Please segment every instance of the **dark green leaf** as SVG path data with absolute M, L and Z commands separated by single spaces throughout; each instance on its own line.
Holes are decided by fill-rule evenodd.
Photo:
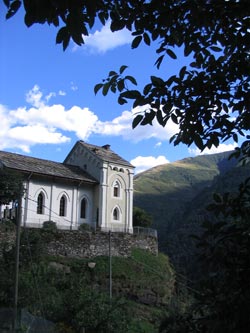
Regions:
M 228 113 L 229 112 L 228 105 L 225 103 L 223 103 L 223 107 L 224 111 Z
M 190 45 L 186 45 L 184 51 L 184 55 L 185 57 L 189 56 L 189 55 L 192 51 L 192 47 L 191 49 Z
M 133 99 L 140 98 L 141 96 L 140 92 L 136 90 L 128 90 L 130 91 L 126 91 L 121 94 L 121 97 L 124 98 Z
M 119 104 L 122 105 L 127 103 L 126 99 L 122 98 L 119 96 L 118 101 Z
M 114 71 L 110 71 L 109 73 L 109 77 L 116 75 L 118 74 Z
M 129 67 L 125 65 L 122 65 L 120 68 L 119 73 L 122 74 L 125 70 L 125 69 Z
M 12 2 L 6 15 L 6 19 L 8 19 L 14 15 L 15 15 L 18 10 L 19 9 L 21 5 L 21 1 L 17 0 L 13 2 Z
M 150 45 L 150 39 L 148 34 L 146 32 L 145 34 L 144 32 L 143 37 L 145 44 Z
M 235 132 L 233 135 L 233 140 L 238 143 L 238 136 Z
M 113 32 L 121 30 L 124 28 L 124 22 L 121 20 L 115 20 L 117 21 L 112 21 L 110 26 L 110 30 Z
M 148 84 L 144 87 L 143 92 L 143 94 L 146 95 L 149 93 L 152 87 L 152 84 Z
M 97 93 L 103 86 L 103 84 L 96 84 L 94 88 L 94 93 L 97 94 Z
M 107 84 L 106 82 L 103 86 L 102 93 L 105 97 L 106 96 L 110 88 L 110 86 L 109 82 Z
M 177 57 L 175 53 L 170 49 L 167 49 L 166 52 L 172 59 L 177 59 Z
M 116 93 L 116 85 L 112 84 L 111 87 L 111 91 L 114 93 Z
M 198 64 L 196 62 L 192 62 L 191 64 L 190 62 L 190 66 L 195 68 L 199 68 Z
M 130 76 L 127 76 L 123 79 L 128 80 L 135 85 L 137 85 L 137 82 L 134 77 Z
M 186 66 L 185 66 L 183 67 L 182 67 L 179 73 L 179 76 L 182 81 L 184 77 L 184 76 L 186 73 Z
M 119 92 L 122 92 L 123 91 L 125 87 L 124 82 L 124 80 L 119 80 L 117 84 L 117 85 Z
M 219 52 L 223 50 L 221 48 L 216 46 L 213 46 L 209 48 L 211 49 L 211 50 L 215 52 Z
M 166 82 L 166 85 L 170 87 L 173 83 L 173 81 L 174 83 L 176 79 L 177 79 L 175 75 L 171 76 Z
M 161 78 L 154 76 L 149 77 L 151 78 L 151 81 L 154 86 L 165 86 L 165 83 Z
M 162 55 L 156 60 L 155 64 L 158 69 L 159 69 L 164 57 L 164 55 Z
M 162 109 L 164 113 L 168 115 L 172 109 L 172 107 L 173 107 L 171 103 L 167 103 L 163 105 Z
M 10 1 L 11 0 L 3 0 L 3 1 L 7 8 L 9 7 Z
M 138 96 L 135 100 L 133 104 L 133 108 L 136 108 L 138 106 L 142 106 L 147 104 L 148 103 L 146 99 L 145 100 L 143 96 Z
M 138 126 L 138 124 L 142 121 L 143 117 L 143 115 L 138 115 L 133 119 L 132 126 L 133 129 Z
M 63 50 L 65 51 L 69 44 L 70 39 L 70 35 L 66 35 L 64 38 L 63 43 Z
M 105 13 L 102 12 L 98 14 L 98 16 L 102 24 L 105 25 L 106 22 Z
M 117 81 L 119 76 L 118 74 L 114 74 L 114 75 L 108 78 L 108 80 L 110 83 L 111 84 L 116 84 Z
M 56 43 L 59 44 L 63 42 L 63 41 L 66 37 L 67 35 L 68 37 L 68 31 L 66 27 L 62 27 L 58 32 L 56 38 Z
M 138 47 L 142 40 L 142 36 L 140 35 L 135 38 L 134 39 L 132 42 L 131 46 L 132 48 L 133 49 Z
M 152 122 L 155 117 L 156 113 L 154 110 L 149 111 L 151 112 L 145 112 L 144 117 L 144 118 L 141 123 L 142 126 L 150 124 L 151 126 L 152 124 Z
M 35 19 L 34 21 L 34 16 L 29 13 L 26 13 L 24 19 L 24 21 L 27 27 L 30 27 L 33 23 L 34 25 Z
M 178 124 L 178 120 L 176 115 L 175 114 L 171 114 L 171 120 L 176 124 Z
M 161 110 L 158 110 L 156 113 L 156 117 L 159 124 L 162 125 L 164 124 L 162 123 L 164 123 L 162 114 Z
M 197 147 L 202 151 L 204 149 L 204 145 L 202 140 L 200 136 L 198 135 L 197 134 L 194 138 L 194 142 Z

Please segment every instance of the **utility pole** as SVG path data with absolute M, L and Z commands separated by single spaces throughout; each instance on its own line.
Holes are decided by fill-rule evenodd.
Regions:
M 20 235 L 21 227 L 22 209 L 21 204 L 22 206 L 22 195 L 21 193 L 19 194 L 17 211 L 16 224 L 16 243 L 15 264 L 15 274 L 14 295 L 14 299 L 13 320 L 13 333 L 18 332 L 18 325 L 19 327 L 18 318 L 18 294 L 19 274 L 19 267 L 20 247 Z
M 111 303 L 112 295 L 112 261 L 111 244 L 111 231 L 109 231 L 109 291 L 110 301 Z

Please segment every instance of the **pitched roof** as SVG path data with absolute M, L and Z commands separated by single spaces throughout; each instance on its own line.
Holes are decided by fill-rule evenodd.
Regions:
M 96 180 L 87 173 L 80 168 L 76 166 L 69 165 L 57 162 L 31 157 L 18 154 L 0 151 L 0 162 L 7 168 L 23 172 L 27 172 L 35 174 L 55 177 L 86 182 L 91 183 L 96 183 Z
M 134 168 L 134 167 L 131 163 L 124 159 L 120 156 L 110 149 L 110 145 L 107 144 L 103 146 L 99 146 L 87 143 L 81 140 L 79 140 L 73 148 L 73 149 L 79 144 L 85 147 L 89 150 L 91 151 L 98 157 L 102 160 L 108 162 L 110 162 L 118 164 L 132 168 Z M 69 154 L 65 160 L 65 162 L 70 154 L 69 152 Z

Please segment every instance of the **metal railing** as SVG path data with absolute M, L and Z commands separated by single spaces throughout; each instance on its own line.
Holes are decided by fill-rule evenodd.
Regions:
M 105 232 L 110 232 L 108 231 L 115 232 L 128 233 L 136 235 L 141 235 L 146 236 L 153 237 L 157 239 L 158 235 L 157 234 L 157 230 L 151 228 L 139 227 L 133 227 L 133 229 L 129 229 L 124 227 L 110 226 L 111 227 L 103 228 L 103 226 L 100 230 L 100 231 Z
M 136 226 L 137 227 L 133 227 L 133 233 L 135 234 L 148 236 L 156 238 L 158 237 L 157 230 L 155 229 L 142 227 Z
M 129 233 L 133 234 L 133 229 L 130 229 L 123 226 L 114 226 L 110 225 L 112 226 L 106 227 L 97 228 L 97 232 L 99 230 L 103 232 L 111 232 L 109 231 L 116 233 Z
M 158 238 L 157 231 L 156 229 L 142 227 L 136 226 L 130 229 L 126 227 L 122 226 L 114 226 L 112 225 L 108 227 L 94 228 L 94 227 L 90 225 L 90 230 L 95 231 L 107 232 L 120 233 L 124 233 L 138 235 L 142 235 L 151 237 Z M 40 220 L 36 222 L 28 222 L 23 225 L 29 228 L 43 228 L 43 222 L 45 221 Z M 75 225 L 72 226 L 64 224 L 60 224 L 59 222 L 55 222 L 58 229 L 63 230 L 77 230 L 79 226 L 75 226 Z

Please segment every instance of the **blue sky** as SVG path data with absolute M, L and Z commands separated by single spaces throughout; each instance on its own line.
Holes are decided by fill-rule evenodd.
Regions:
M 131 37 L 128 31 L 111 33 L 107 27 L 97 27 L 86 40 L 86 45 L 79 47 L 72 43 L 64 53 L 61 45 L 56 45 L 55 41 L 57 29 L 46 25 L 37 25 L 27 28 L 23 22 L 23 16 L 22 11 L 9 20 L 5 20 L 5 9 L 1 1 L 0 6 L 0 141 L 0 150 L 4 150 L 41 158 L 62 162 L 76 141 L 80 139 L 96 145 L 111 144 L 111 149 L 132 163 L 136 168 L 137 173 L 157 165 L 200 154 L 198 150 L 194 147 L 189 148 L 183 145 L 175 147 L 169 143 L 169 139 L 177 130 L 176 125 L 169 123 L 164 129 L 155 122 L 153 126 L 138 127 L 133 131 L 131 126 L 134 113 L 139 110 L 133 110 L 132 105 L 128 104 L 121 106 L 117 103 L 117 96 L 113 94 L 103 97 L 100 93 L 95 96 L 94 91 L 94 86 L 107 76 L 110 70 L 118 70 L 122 64 L 128 66 L 127 74 L 136 76 L 139 87 L 143 87 L 147 82 L 150 75 L 172 75 L 182 67 L 185 61 L 179 51 L 179 59 L 166 61 L 159 72 L 153 65 L 156 59 L 154 46 L 150 47 L 143 45 L 132 51 L 130 45 Z M 234 149 L 233 144 L 223 144 L 218 148 L 204 153 L 212 153 Z

